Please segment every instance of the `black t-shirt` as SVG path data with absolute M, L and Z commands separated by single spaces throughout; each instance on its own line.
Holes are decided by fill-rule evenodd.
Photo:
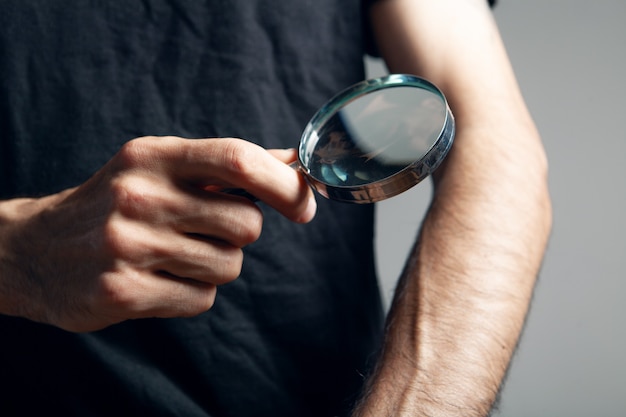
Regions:
M 101 1 L 91 0 L 8 0 L 0 2 L 0 198 L 49 194 L 84 182 L 128 140 L 141 135 L 176 135 L 186 137 L 240 136 L 268 148 L 296 147 L 302 130 L 317 108 L 338 91 L 363 78 L 364 34 L 361 0 L 206 0 Z M 318 215 L 310 225 L 295 225 L 261 204 L 266 219 L 260 240 L 246 248 L 242 274 L 238 280 L 219 288 L 216 303 L 209 312 L 189 319 L 151 319 L 128 321 L 91 334 L 74 334 L 19 318 L 0 316 L 0 415 L 122 416 L 126 415 L 235 416 L 332 416 L 345 414 L 358 391 L 380 336 L 382 317 L 373 261 L 373 207 L 331 202 L 318 198 Z

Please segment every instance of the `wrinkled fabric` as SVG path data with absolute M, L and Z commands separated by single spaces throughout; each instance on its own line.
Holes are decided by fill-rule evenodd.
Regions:
M 185 1 L 7 0 L 0 2 L 0 198 L 44 195 L 80 184 L 96 172 L 127 140 L 144 135 L 174 135 L 193 138 L 230 136 L 244 138 L 268 148 L 295 147 L 306 122 L 325 101 L 340 90 L 363 78 L 364 18 L 360 0 L 237 0 Z M 295 225 L 261 204 L 266 219 L 260 240 L 246 248 L 241 278 L 220 288 L 213 309 L 194 318 L 133 320 L 88 334 L 73 334 L 22 319 L 0 316 L 0 393 L 0 415 L 116 416 L 121 415 L 177 416 L 345 416 L 359 390 L 380 338 L 382 315 L 373 262 L 373 207 L 342 204 L 319 199 L 318 215 L 310 225 Z

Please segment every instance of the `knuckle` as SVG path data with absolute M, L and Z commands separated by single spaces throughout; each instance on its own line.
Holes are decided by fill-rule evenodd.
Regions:
M 145 168 L 155 168 L 167 153 L 173 151 L 182 152 L 181 144 L 184 140 L 182 138 L 173 136 L 165 136 L 161 137 L 155 136 L 145 136 L 130 140 L 124 144 L 122 146 L 115 156 L 118 166 L 124 169 L 131 169 L 140 167 Z
M 226 254 L 222 258 L 219 264 L 219 278 L 217 284 L 223 284 L 234 281 L 236 279 L 240 276 L 242 270 L 243 260 L 243 251 L 238 248 L 231 247 L 225 249 Z
M 125 143 L 118 152 L 117 159 L 121 162 L 122 166 L 128 168 L 143 164 L 150 160 L 152 155 L 156 138 L 152 137 L 140 137 L 142 138 L 137 138 Z
M 134 311 L 137 309 L 138 299 L 137 294 L 141 292 L 135 291 L 133 273 L 127 271 L 122 275 L 115 273 L 105 275 L 100 281 L 97 292 L 95 297 L 94 304 L 98 306 L 98 310 L 107 311 L 117 311 L 122 315 L 126 312 Z
M 215 302 L 217 291 L 217 287 L 214 285 L 208 284 L 199 290 L 195 297 L 185 303 L 186 308 L 178 314 L 182 317 L 192 317 L 207 311 L 211 309 Z
M 127 232 L 127 229 L 122 222 L 116 221 L 109 221 L 103 226 L 102 235 L 102 243 L 104 252 L 106 253 L 114 259 L 117 259 L 129 257 L 132 252 L 136 249 L 136 244 L 131 237 L 132 235 Z
M 150 192 L 151 187 L 147 186 L 143 180 L 129 175 L 124 175 L 113 180 L 110 185 L 110 191 L 113 204 L 115 208 L 122 214 L 129 217 L 137 217 L 145 214 L 149 208 L 154 207 L 153 201 L 153 197 Z
M 257 146 L 241 139 L 224 139 L 222 153 L 224 160 L 224 164 L 230 175 L 233 175 L 239 178 L 253 178 L 255 173 L 255 168 L 258 155 L 258 151 Z
M 246 246 L 258 240 L 261 235 L 263 223 L 263 215 L 260 209 L 256 205 L 252 204 L 252 206 L 248 213 L 239 220 L 239 226 L 238 235 L 239 239 L 238 243 L 240 247 Z

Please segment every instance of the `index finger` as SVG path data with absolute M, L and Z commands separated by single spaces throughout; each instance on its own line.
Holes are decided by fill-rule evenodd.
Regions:
M 244 189 L 281 213 L 292 221 L 303 223 L 310 221 L 315 216 L 316 206 L 314 195 L 302 175 L 282 161 L 286 156 L 285 152 L 275 151 L 276 156 L 258 145 L 237 138 L 189 139 L 166 137 L 153 142 L 159 144 L 158 158 L 170 176 L 182 181 L 210 185 L 214 184 Z

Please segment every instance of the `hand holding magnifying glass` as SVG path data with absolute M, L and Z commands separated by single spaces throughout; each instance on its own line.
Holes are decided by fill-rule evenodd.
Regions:
M 355 203 L 371 203 L 392 197 L 409 189 L 424 179 L 439 166 L 452 146 L 455 130 L 454 119 L 443 93 L 433 84 L 416 76 L 403 74 L 393 74 L 384 77 L 360 82 L 339 93 L 325 104 L 313 117 L 305 128 L 299 144 L 298 159 L 292 166 L 300 171 L 316 191 L 324 197 L 339 201 Z M 240 190 L 228 190 L 227 192 L 241 194 Z

